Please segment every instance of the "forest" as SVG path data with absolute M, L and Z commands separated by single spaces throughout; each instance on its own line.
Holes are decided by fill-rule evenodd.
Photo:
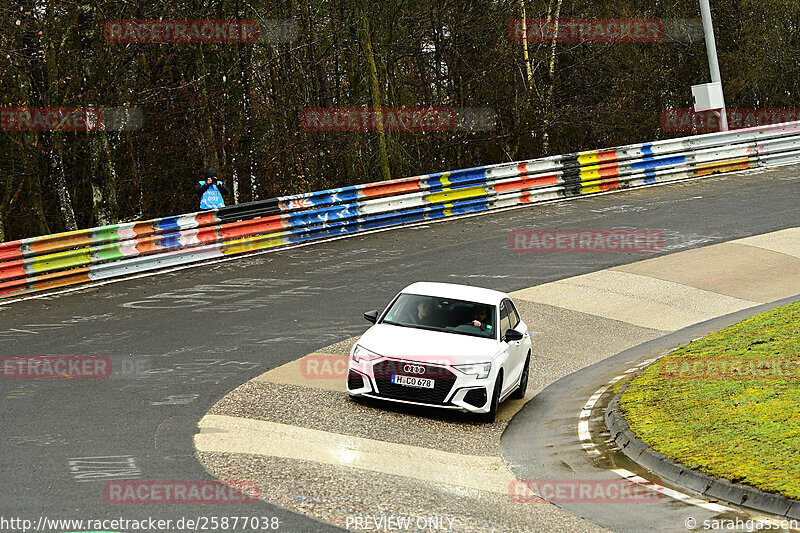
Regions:
M 691 86 L 711 81 L 697 0 L 274 0 L 130 0 L 6 0 L 0 10 L 0 241 L 196 211 L 199 203 L 193 188 L 211 166 L 231 191 L 226 201 L 231 204 L 334 187 L 700 133 L 691 121 L 664 115 L 691 108 Z M 800 13 L 796 0 L 711 0 L 727 106 L 739 110 L 770 109 L 773 116 L 796 116 L 800 101 Z M 48 116 L 31 117 L 31 110 L 56 110 Z M 215 28 L 205 39 L 204 20 Z

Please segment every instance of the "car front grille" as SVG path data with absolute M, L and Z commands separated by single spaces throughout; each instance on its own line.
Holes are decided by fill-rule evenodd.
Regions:
M 407 362 L 391 360 L 385 360 L 373 365 L 373 371 L 377 388 L 378 396 L 394 399 L 438 405 L 443 405 L 456 380 L 456 375 L 447 368 L 419 363 L 409 363 L 417 367 L 424 367 L 425 373 L 410 373 L 402 369 Z M 434 389 L 411 387 L 391 383 L 391 376 L 395 374 L 434 379 Z

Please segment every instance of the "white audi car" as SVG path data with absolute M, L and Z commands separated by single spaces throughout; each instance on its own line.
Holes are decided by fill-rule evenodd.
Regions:
M 527 388 L 531 343 L 526 324 L 522 321 L 514 304 L 507 294 L 483 288 L 443 283 L 418 282 L 408 286 L 399 293 L 382 313 L 371 311 L 364 313 L 364 317 L 375 324 L 362 335 L 350 353 L 347 390 L 350 397 L 366 397 L 402 403 L 468 411 L 478 414 L 483 421 L 494 422 L 499 403 L 508 397 L 523 398 Z

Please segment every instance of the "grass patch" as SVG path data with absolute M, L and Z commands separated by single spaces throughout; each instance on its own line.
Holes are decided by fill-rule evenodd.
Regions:
M 631 430 L 652 448 L 691 468 L 800 500 L 800 301 L 751 318 L 685 346 L 657 361 L 631 382 L 621 400 L 621 406 Z

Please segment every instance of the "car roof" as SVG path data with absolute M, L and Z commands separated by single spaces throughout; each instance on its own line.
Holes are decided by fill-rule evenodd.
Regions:
M 426 295 L 463 300 L 486 304 L 499 305 L 502 299 L 509 298 L 505 293 L 485 288 L 466 285 L 434 282 L 416 282 L 404 288 L 401 292 L 422 295 Z

